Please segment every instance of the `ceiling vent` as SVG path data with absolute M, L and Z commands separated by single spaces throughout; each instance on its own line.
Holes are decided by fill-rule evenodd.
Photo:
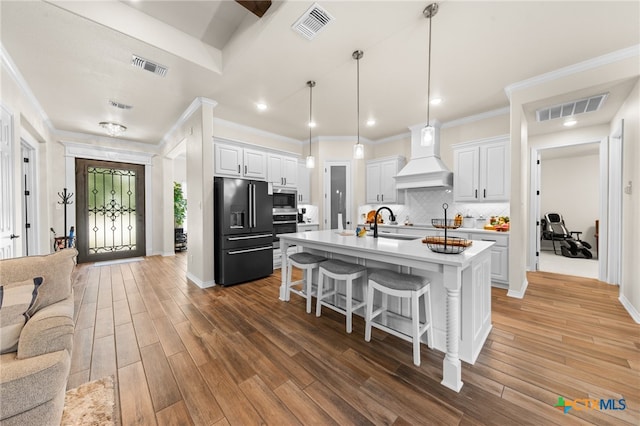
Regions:
M 596 111 L 600 109 L 608 95 L 608 93 L 598 95 L 545 108 L 537 110 L 536 113 L 537 121 L 542 122 L 560 118 L 579 115 L 584 113 Z
M 292 29 L 299 33 L 308 40 L 312 40 L 325 26 L 335 19 L 324 9 L 316 3 L 315 3 L 293 24 Z
M 125 104 L 112 100 L 108 100 L 108 104 L 111 105 L 111 106 L 119 109 L 128 110 L 133 108 L 133 106 Z
M 162 65 L 154 63 L 148 60 L 143 58 L 136 55 L 132 55 L 132 61 L 131 63 L 134 67 L 146 70 L 162 77 L 166 76 L 167 72 L 168 72 L 168 68 Z

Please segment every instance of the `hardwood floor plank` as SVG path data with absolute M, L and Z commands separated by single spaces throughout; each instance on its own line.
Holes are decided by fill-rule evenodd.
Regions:
M 254 425 L 265 423 L 251 403 L 226 371 L 222 363 L 212 361 L 198 367 L 208 386 L 221 408 L 225 418 L 231 425 Z
M 138 348 L 135 332 L 132 323 L 126 323 L 115 327 L 116 351 L 117 368 L 121 368 L 127 365 L 140 361 L 140 354 Z
M 190 322 L 186 321 L 175 325 L 175 328 L 184 346 L 197 366 L 200 366 L 211 361 L 216 361 L 216 354 L 209 348 Z
M 74 336 L 74 345 L 72 353 L 71 367 L 70 372 L 72 374 L 82 371 L 90 371 L 92 359 L 91 358 L 93 350 L 93 328 L 83 328 L 75 331 Z
M 315 382 L 305 389 L 305 393 L 337 423 L 341 425 L 374 425 L 367 418 L 352 406 L 347 403 L 346 401 L 320 382 Z
M 146 305 L 145 305 L 141 296 L 136 287 L 136 291 L 134 292 L 128 293 L 127 297 L 128 299 L 130 312 L 132 315 L 140 313 L 147 312 Z
M 116 326 L 132 322 L 131 314 L 130 312 L 128 300 L 126 298 L 121 300 L 115 301 L 113 303 L 113 317 L 114 325 Z
M 75 328 L 78 330 L 86 328 L 93 328 L 95 325 L 97 303 L 84 303 L 80 306 L 80 310 L 77 317 Z
M 183 399 L 172 371 L 160 343 L 156 343 L 144 347 L 140 349 L 143 364 L 149 388 L 152 401 L 156 412 L 160 411 L 170 406 Z
M 138 344 L 140 348 L 158 342 L 159 339 L 154 326 L 147 312 L 142 312 L 132 316 L 134 327 L 136 333 Z
M 156 425 L 156 418 L 148 388 L 144 370 L 141 361 L 124 367 L 118 370 L 118 380 L 120 396 L 120 400 L 121 420 L 123 425 Z
M 311 424 L 334 425 L 338 424 L 307 395 L 303 391 L 290 381 L 287 381 L 273 391 L 284 404 L 298 419 L 303 424 Z
M 173 426 L 194 425 L 184 402 L 182 400 L 156 413 L 157 424 L 160 426 Z
M 183 313 L 179 306 L 170 298 L 163 300 L 161 302 L 162 307 L 166 314 L 174 325 L 184 322 L 188 321 L 187 317 Z
M 298 425 L 302 424 L 296 418 L 279 399 L 258 376 L 254 376 L 239 384 L 241 390 L 267 424 L 280 425 Z
M 116 360 L 116 353 L 115 349 L 114 334 L 99 338 L 95 338 L 93 345 L 91 364 L 90 380 L 95 380 L 103 378 L 110 375 L 115 375 L 117 371 Z
M 214 396 L 211 392 L 201 375 L 197 367 L 193 362 L 186 351 L 168 357 L 171 367 L 181 392 L 184 397 L 185 403 L 195 424 L 212 424 L 223 418 L 223 413 Z
M 202 336 L 206 344 L 216 355 L 216 359 L 224 364 L 227 370 L 236 384 L 238 384 L 257 374 L 252 364 L 246 361 L 242 355 L 237 351 L 235 346 L 231 340 L 226 336 L 217 332 L 212 332 Z
M 94 331 L 96 339 L 99 338 L 114 334 L 114 329 L 113 310 L 111 306 L 108 307 L 97 309 L 96 316 L 96 321 Z
M 111 275 L 111 271 L 109 266 L 100 267 L 100 275 L 98 295 L 97 308 L 100 309 L 110 307 L 112 306 L 112 298 Z
M 111 277 L 112 297 L 112 301 L 114 302 L 126 299 L 126 293 L 123 280 L 122 271 L 119 265 L 112 265 L 111 268 Z
M 170 320 L 165 316 L 152 319 L 154 325 L 158 336 L 166 355 L 169 356 L 186 350 L 172 324 Z

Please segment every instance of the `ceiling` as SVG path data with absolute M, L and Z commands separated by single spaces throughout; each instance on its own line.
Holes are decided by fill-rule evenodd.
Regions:
M 53 2 L 1 0 L 1 43 L 56 130 L 104 136 L 99 121 L 115 121 L 127 126 L 126 140 L 158 145 L 195 98 L 202 97 L 216 101 L 215 117 L 303 141 L 308 138 L 309 92 L 307 80 L 318 82 L 313 92 L 314 135 L 341 136 L 357 134 L 356 62 L 351 55 L 356 48 L 365 51 L 360 63 L 360 135 L 374 141 L 407 132 L 409 126 L 426 122 L 428 20 L 421 13 L 428 2 L 406 1 L 318 1 L 335 19 L 309 42 L 290 27 L 313 3 L 308 1 L 275 2 L 261 19 L 233 1 L 129 1 Z M 442 123 L 509 106 L 504 89 L 511 84 L 625 48 L 640 44 L 640 2 L 519 2 L 444 1 L 433 19 L 432 36 L 431 94 L 445 99 L 441 105 L 431 107 L 431 117 Z M 577 126 L 608 123 L 633 86 L 635 79 L 540 101 L 552 104 L 606 90 L 611 91 L 601 112 L 585 114 Z M 169 67 L 164 78 L 130 66 L 132 53 Z M 531 133 L 554 132 L 558 122 L 528 126 Z M 119 110 L 107 104 L 111 100 L 134 106 L 129 110 Z M 525 111 L 530 118 L 541 105 L 528 105 Z M 267 111 L 256 111 L 255 102 L 267 102 Z M 377 125 L 368 128 L 364 123 L 372 117 Z

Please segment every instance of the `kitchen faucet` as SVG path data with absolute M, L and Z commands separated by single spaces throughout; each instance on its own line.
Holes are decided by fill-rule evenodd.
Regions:
M 374 216 L 374 223 L 373 230 L 374 228 L 374 233 L 373 237 L 376 238 L 378 237 L 378 223 L 377 218 L 380 211 L 385 209 L 389 211 L 390 215 L 389 218 L 390 222 L 395 222 L 396 220 L 395 216 L 391 209 L 389 207 L 383 206 L 376 211 L 376 212 Z

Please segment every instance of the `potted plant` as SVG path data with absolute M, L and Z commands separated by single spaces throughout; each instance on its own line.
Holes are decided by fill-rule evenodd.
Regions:
M 187 206 L 187 202 L 184 195 L 181 183 L 174 182 L 174 213 L 175 235 L 175 246 L 176 250 L 186 250 L 186 236 L 184 232 L 183 226 L 186 215 Z

